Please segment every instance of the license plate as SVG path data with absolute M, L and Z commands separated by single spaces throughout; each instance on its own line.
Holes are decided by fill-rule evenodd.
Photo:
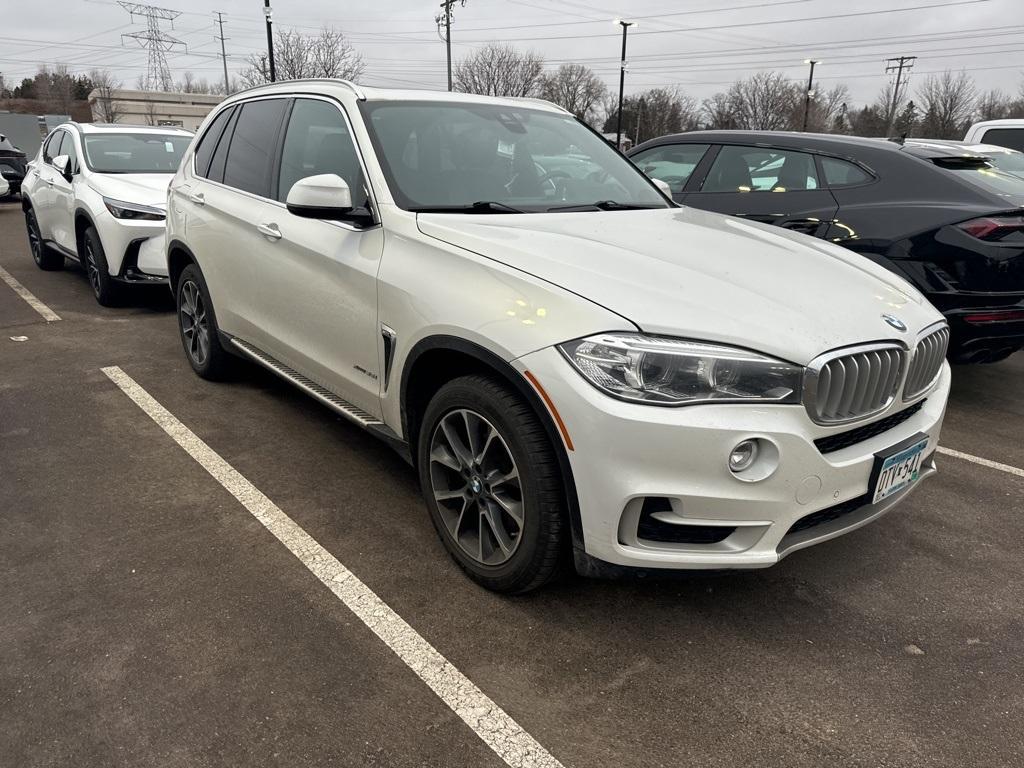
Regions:
M 873 503 L 877 503 L 894 494 L 908 487 L 918 480 L 921 466 L 929 440 L 927 435 L 918 435 L 884 452 L 877 454 L 873 473 L 874 483 Z

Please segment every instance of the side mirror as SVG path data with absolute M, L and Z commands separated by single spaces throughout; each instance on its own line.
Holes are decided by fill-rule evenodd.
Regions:
M 653 178 L 651 180 L 656 187 L 665 195 L 671 199 L 672 197 L 672 193 L 670 185 L 666 182 L 660 179 Z
M 299 217 L 333 220 L 341 220 L 348 219 L 353 211 L 351 192 L 345 180 L 335 174 L 321 174 L 304 178 L 294 183 L 287 195 L 286 206 L 289 212 Z
M 53 166 L 66 180 L 71 181 L 72 176 L 70 164 L 70 159 L 68 155 L 58 155 L 52 159 Z

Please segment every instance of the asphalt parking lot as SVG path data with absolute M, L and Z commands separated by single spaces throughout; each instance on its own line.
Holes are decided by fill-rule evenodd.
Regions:
M 392 451 L 264 371 L 248 367 L 234 383 L 212 384 L 196 378 L 183 358 L 167 291 L 139 292 L 117 310 L 98 307 L 79 268 L 44 274 L 31 261 L 18 204 L 0 204 L 0 267 L 61 319 L 50 322 L 0 280 L 0 766 L 501 766 L 504 762 L 475 728 L 398 655 L 102 371 L 116 365 L 351 572 L 543 748 L 517 765 L 609 766 L 985 766 L 1024 765 L 1024 564 L 1024 476 L 950 455 L 938 456 L 940 472 L 888 517 L 834 541 L 797 553 L 770 570 L 663 581 L 593 581 L 574 578 L 514 600 L 488 593 L 465 578 L 443 551 L 420 499 L 414 474 Z M 1024 467 L 1024 353 L 998 365 L 956 368 L 942 446 L 1016 468 Z

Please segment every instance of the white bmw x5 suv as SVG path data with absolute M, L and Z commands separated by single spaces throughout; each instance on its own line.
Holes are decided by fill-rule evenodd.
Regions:
M 570 114 L 545 102 L 445 93 L 379 90 L 328 80 L 286 82 L 235 94 L 207 118 L 170 186 L 166 257 L 184 351 L 199 376 L 221 378 L 236 354 L 265 366 L 335 411 L 397 446 L 415 466 L 433 523 L 449 552 L 471 577 L 491 589 L 518 593 L 544 584 L 569 557 L 581 573 L 595 575 L 625 570 L 755 568 L 771 565 L 790 552 L 850 531 L 886 513 L 930 474 L 950 384 L 944 318 L 906 282 L 845 249 L 770 226 L 676 206 L 623 156 Z
M 53 130 L 44 142 L 35 158 L 29 163 L 22 189 L 22 202 L 31 251 L 36 264 L 43 270 L 62 269 L 66 256 L 83 264 L 98 302 L 106 307 L 115 303 L 125 284 L 166 283 L 164 224 L 168 183 L 192 138 L 191 132 L 171 127 L 66 123 Z

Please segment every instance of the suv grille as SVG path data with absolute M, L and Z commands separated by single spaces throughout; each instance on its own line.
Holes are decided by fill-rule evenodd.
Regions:
M 903 400 L 909 400 L 921 394 L 928 389 L 938 375 L 945 357 L 950 335 L 948 327 L 944 326 L 926 336 L 919 342 L 911 360 L 907 377 L 904 387 Z
M 922 409 L 927 400 L 923 399 L 894 414 L 858 428 L 814 440 L 816 446 L 822 454 L 828 454 L 859 443 L 881 434 L 903 423 Z
M 863 418 L 882 411 L 891 403 L 901 377 L 904 353 L 900 347 L 894 345 L 876 344 L 827 354 L 810 365 L 805 383 L 805 403 L 809 414 L 814 421 L 821 424 L 843 423 Z

